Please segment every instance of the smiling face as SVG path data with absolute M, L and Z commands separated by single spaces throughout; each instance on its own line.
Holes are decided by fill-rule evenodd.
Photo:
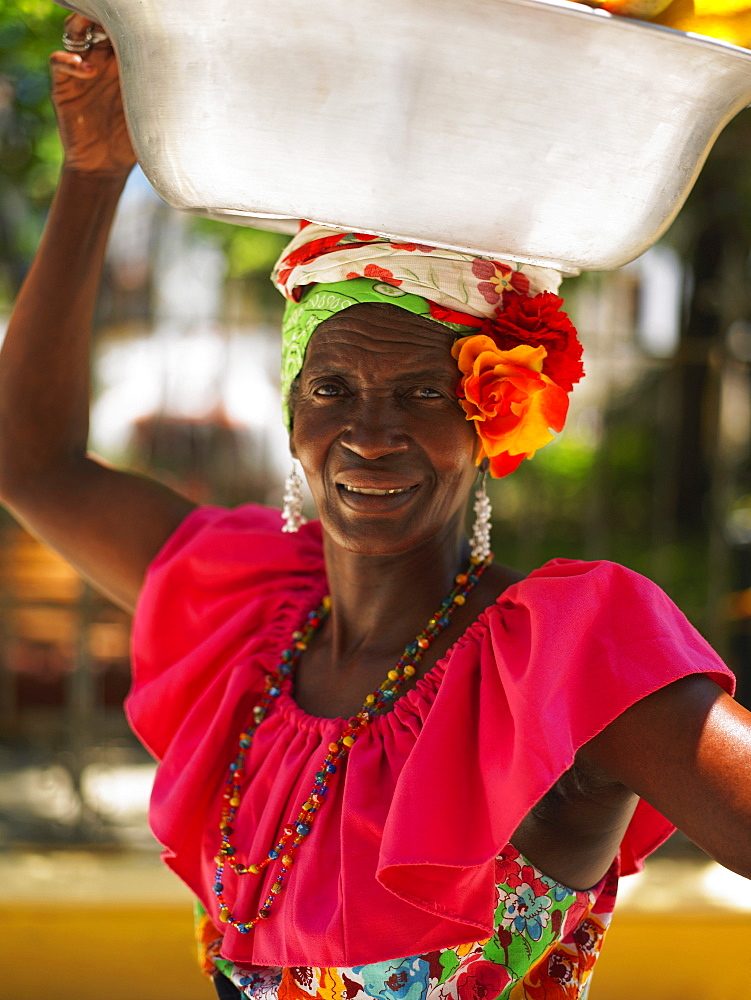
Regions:
M 401 553 L 432 540 L 454 539 L 462 529 L 468 494 L 474 480 L 477 439 L 458 402 L 456 391 L 459 373 L 450 351 L 454 336 L 447 328 L 393 306 L 370 304 L 344 310 L 322 323 L 311 338 L 294 398 L 292 450 L 303 466 L 325 531 L 333 541 L 351 551 L 376 555 Z

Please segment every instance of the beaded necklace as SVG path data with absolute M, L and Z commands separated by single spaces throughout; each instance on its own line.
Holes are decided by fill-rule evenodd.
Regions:
M 302 654 L 330 612 L 330 597 L 325 597 L 319 607 L 308 614 L 305 626 L 292 633 L 292 645 L 282 653 L 279 665 L 267 676 L 261 701 L 253 708 L 253 724 L 240 734 L 237 753 L 229 768 L 225 786 L 220 824 L 221 846 L 215 858 L 216 868 L 213 888 L 219 907 L 219 920 L 246 934 L 260 921 L 268 918 L 274 903 L 283 889 L 285 880 L 295 861 L 296 852 L 310 832 L 316 814 L 324 804 L 330 782 L 346 759 L 353 745 L 378 712 L 395 700 L 402 685 L 416 673 L 416 667 L 434 640 L 448 625 L 455 610 L 464 603 L 493 557 L 489 556 L 483 560 L 472 558 L 466 572 L 457 575 L 452 589 L 423 630 L 405 648 L 399 659 L 379 688 L 367 695 L 359 712 L 349 719 L 339 737 L 328 745 L 328 752 L 315 776 L 313 788 L 296 819 L 285 827 L 279 840 L 263 859 L 248 865 L 238 862 L 231 838 L 234 832 L 234 822 L 241 803 L 241 793 L 245 776 L 245 761 L 255 733 L 280 694 L 284 680 L 292 676 Z M 265 868 L 279 860 L 278 872 L 269 893 L 256 916 L 246 921 L 240 920 L 233 914 L 224 895 L 223 877 L 225 868 L 229 868 L 238 875 L 260 875 Z

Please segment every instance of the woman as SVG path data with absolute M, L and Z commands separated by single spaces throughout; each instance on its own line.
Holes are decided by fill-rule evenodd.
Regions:
M 487 507 L 481 489 L 472 558 L 462 524 L 478 461 L 505 475 L 563 423 L 568 390 L 581 374 L 578 341 L 545 272 L 349 234 L 302 232 L 281 259 L 274 278 L 291 303 L 284 322 L 291 447 L 309 481 L 321 521 L 302 526 L 292 482 L 284 516 L 261 508 L 201 509 L 151 481 L 105 467 L 87 455 L 88 332 L 108 229 L 133 156 L 125 129 L 113 51 L 104 41 L 84 51 L 52 55 L 53 87 L 66 161 L 47 229 L 6 335 L 0 366 L 0 491 L 7 506 L 105 592 L 136 613 L 130 722 L 160 762 L 150 817 L 168 863 L 197 895 L 206 962 L 220 996 L 583 997 L 612 910 L 618 874 L 635 870 L 676 825 L 731 869 L 751 877 L 751 719 L 729 696 L 731 674 L 666 597 L 648 581 L 614 564 L 555 560 L 524 578 L 487 557 Z M 84 44 L 91 23 L 76 14 L 67 23 L 68 42 Z

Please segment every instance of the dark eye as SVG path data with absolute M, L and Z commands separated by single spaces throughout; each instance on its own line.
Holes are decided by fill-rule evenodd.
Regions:
M 428 386 L 423 386 L 413 391 L 412 396 L 422 399 L 433 399 L 442 398 L 442 393 Z
M 341 386 L 335 383 L 322 383 L 317 385 L 313 389 L 313 394 L 317 396 L 331 397 L 340 395 L 343 391 Z

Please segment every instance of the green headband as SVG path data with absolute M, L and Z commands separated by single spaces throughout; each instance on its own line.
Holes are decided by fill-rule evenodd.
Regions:
M 290 417 L 288 403 L 291 384 L 302 369 L 308 343 L 319 324 L 334 315 L 357 304 L 370 303 L 385 303 L 397 306 L 434 322 L 438 322 L 459 334 L 465 335 L 477 331 L 473 327 L 437 319 L 431 313 L 429 301 L 421 296 L 403 291 L 399 288 L 381 281 L 359 277 L 332 283 L 311 285 L 304 293 L 300 302 L 287 301 L 282 326 L 282 401 L 285 424 L 290 427 Z

